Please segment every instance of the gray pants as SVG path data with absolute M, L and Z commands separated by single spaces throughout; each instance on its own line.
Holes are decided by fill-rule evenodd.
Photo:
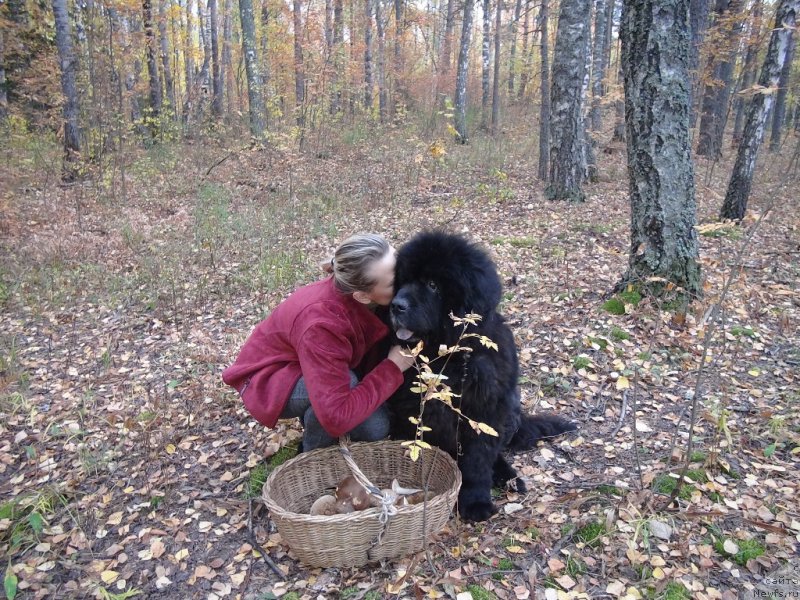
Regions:
M 303 451 L 307 451 L 337 444 L 337 439 L 329 435 L 322 426 L 313 411 L 303 377 L 301 377 L 292 392 L 286 406 L 279 418 L 299 418 L 304 428 L 302 444 Z M 348 433 L 352 441 L 379 441 L 389 436 L 389 417 L 386 405 L 382 405 L 364 421 Z M 350 382 L 351 388 L 358 384 L 358 379 L 355 373 L 350 371 Z

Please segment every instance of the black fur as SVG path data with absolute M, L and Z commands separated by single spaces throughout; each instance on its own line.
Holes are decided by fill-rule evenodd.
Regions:
M 455 345 L 461 331 L 449 316 L 476 313 L 483 317 L 476 327 L 470 326 L 467 331 L 485 336 L 498 345 L 498 350 L 484 347 L 476 338 L 465 338 L 460 345 L 472 348 L 472 352 L 462 352 L 432 362 L 433 371 L 438 373 L 447 359 L 443 372 L 457 397 L 453 401 L 470 419 L 488 424 L 499 433 L 499 437 L 477 433 L 451 409 L 435 399 L 426 404 L 422 423 L 433 430 L 425 433 L 424 440 L 445 450 L 458 460 L 463 482 L 459 497 L 459 512 L 463 518 L 475 521 L 487 520 L 496 510 L 491 498 L 491 486 L 510 486 L 521 492 L 526 491 L 524 484 L 502 453 L 504 449 L 517 450 L 531 449 L 539 440 L 575 429 L 573 425 L 556 416 L 534 416 L 521 414 L 518 382 L 519 371 L 516 348 L 512 333 L 496 310 L 501 298 L 502 288 L 495 266 L 485 251 L 459 236 L 434 231 L 419 234 L 399 249 L 395 280 L 396 295 L 390 309 L 393 328 L 401 342 L 412 346 L 420 339 L 424 344 L 423 354 L 430 359 L 437 357 L 439 345 Z M 414 369 L 408 369 L 404 384 L 388 403 L 392 418 L 392 436 L 396 439 L 414 439 L 415 427 L 407 418 L 419 415 L 420 395 L 409 390 L 417 374 Z

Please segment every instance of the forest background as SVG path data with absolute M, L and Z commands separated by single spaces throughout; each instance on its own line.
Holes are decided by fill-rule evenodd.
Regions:
M 800 151 L 800 100 L 793 45 L 797 0 L 519 1 L 253 0 L 5 1 L 0 8 L 0 539 L 5 597 L 12 598 L 628 598 L 734 598 L 799 590 L 798 419 L 798 209 L 795 192 Z M 320 276 L 318 265 L 347 234 L 363 230 L 383 232 L 396 244 L 429 226 L 462 233 L 490 249 L 506 287 L 501 309 L 515 333 L 522 367 L 521 389 L 526 410 L 555 410 L 581 424 L 579 434 L 513 458 L 532 491 L 524 497 L 497 490 L 498 516 L 478 526 L 453 520 L 422 555 L 362 569 L 310 569 L 297 562 L 259 506 L 258 493 L 270 468 L 292 454 L 300 433 L 292 422 L 269 431 L 257 427 L 219 377 L 253 326 L 293 289 Z M 280 577 L 260 555 L 267 551 Z

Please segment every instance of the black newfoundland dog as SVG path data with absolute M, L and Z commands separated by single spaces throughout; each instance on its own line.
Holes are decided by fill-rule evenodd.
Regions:
M 491 498 L 491 487 L 509 485 L 521 492 L 525 491 L 524 483 L 501 453 L 505 450 L 531 449 L 539 440 L 573 430 L 575 426 L 555 416 L 529 416 L 521 413 L 518 379 L 519 372 L 516 345 L 511 331 L 497 311 L 503 289 L 495 266 L 485 251 L 461 237 L 437 231 L 420 233 L 399 249 L 395 280 L 396 295 L 390 307 L 391 321 L 397 338 L 412 347 L 421 340 L 424 345 L 422 353 L 431 360 L 438 356 L 440 345 L 454 346 L 458 341 L 463 326 L 456 326 L 450 315 L 462 317 L 472 312 L 482 316 L 477 325 L 468 327 L 467 332 L 487 336 L 498 348 L 485 347 L 476 336 L 461 339 L 460 346 L 472 348 L 439 359 L 431 365 L 434 373 L 442 372 L 454 393 L 453 404 L 472 420 L 490 425 L 500 436 L 476 432 L 470 424 L 441 402 L 432 399 L 426 402 L 422 422 L 432 430 L 424 433 L 424 441 L 437 446 L 451 454 L 458 462 L 463 481 L 458 506 L 460 515 L 467 520 L 480 521 L 488 519 L 496 510 Z M 408 418 L 419 416 L 421 394 L 410 391 L 417 376 L 415 369 L 408 369 L 404 386 L 387 402 L 392 418 L 392 438 L 414 440 L 416 427 Z

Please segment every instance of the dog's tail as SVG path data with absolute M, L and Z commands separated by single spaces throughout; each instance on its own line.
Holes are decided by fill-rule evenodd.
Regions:
M 532 449 L 536 445 L 538 441 L 555 437 L 563 433 L 577 429 L 576 425 L 560 417 L 553 415 L 531 415 L 523 414 L 521 420 L 519 428 L 512 438 L 508 446 L 510 450 L 516 451 L 520 451 Z

